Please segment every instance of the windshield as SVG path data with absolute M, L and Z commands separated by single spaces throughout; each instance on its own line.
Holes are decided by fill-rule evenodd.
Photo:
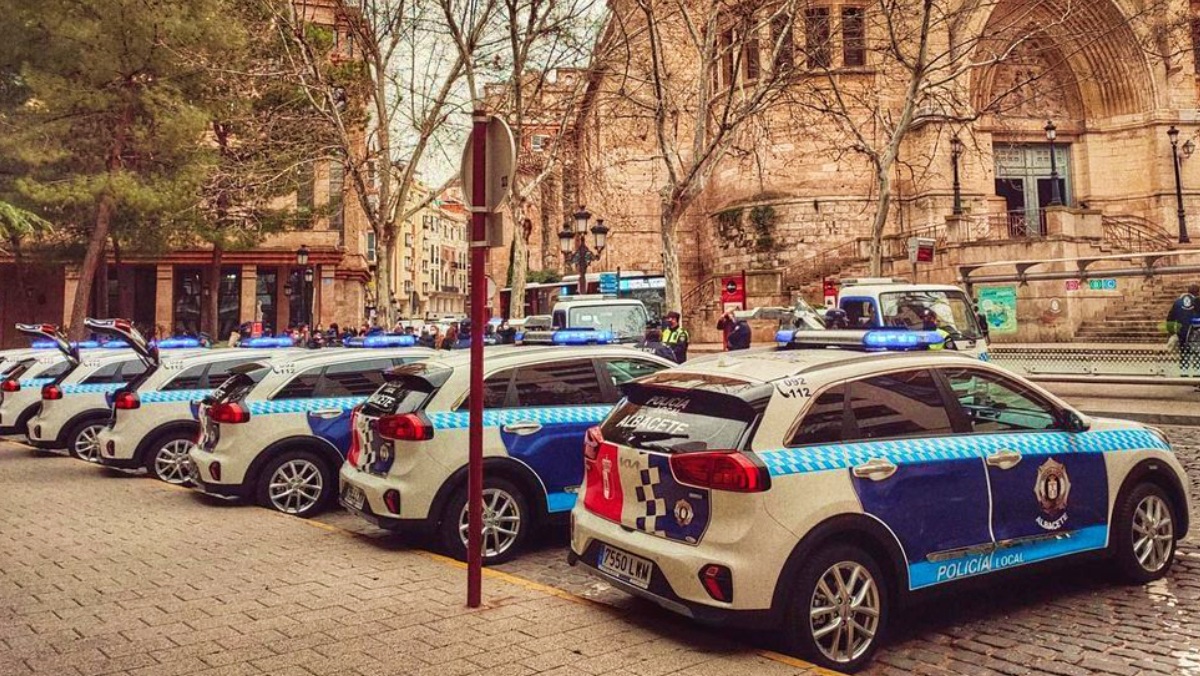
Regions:
M 643 305 L 627 304 L 625 305 L 601 305 L 580 307 L 570 309 L 566 328 L 589 328 L 612 331 L 618 339 L 640 338 L 645 330 L 648 317 Z
M 981 336 L 973 307 L 962 291 L 910 290 L 909 291 L 882 293 L 880 297 L 884 326 L 921 330 L 926 327 L 921 314 L 927 309 L 932 309 L 937 319 L 937 328 L 945 330 L 955 339 L 978 340 Z

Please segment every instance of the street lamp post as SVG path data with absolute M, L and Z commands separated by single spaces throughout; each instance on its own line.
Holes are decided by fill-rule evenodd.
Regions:
M 574 227 L 567 226 L 559 234 L 560 249 L 567 265 L 576 269 L 578 274 L 578 291 L 581 295 L 587 291 L 586 273 L 589 266 L 598 260 L 606 245 L 607 236 L 610 230 L 604 223 L 603 219 L 598 219 L 595 225 L 590 228 L 593 238 L 593 246 L 589 249 L 586 237 L 588 223 L 592 215 L 582 207 L 574 215 Z
M 308 293 L 313 277 L 313 270 L 308 266 L 309 258 L 309 250 L 306 245 L 302 245 L 296 252 L 296 263 L 302 270 L 300 295 L 302 305 L 300 321 L 301 324 L 311 324 L 309 297 Z
M 953 177 L 953 203 L 952 214 L 956 216 L 962 215 L 963 212 L 961 194 L 961 188 L 959 170 L 959 161 L 963 151 L 963 143 L 956 134 L 951 140 L 951 153 Z
M 1184 244 L 1190 243 L 1190 238 L 1187 231 L 1186 220 L 1186 215 L 1183 204 L 1180 162 L 1178 140 L 1180 132 L 1173 124 L 1167 132 L 1171 142 L 1176 195 L 1178 227 L 1179 232 L 1178 239 L 1179 243 Z
M 1050 146 L 1051 178 L 1051 198 L 1049 206 L 1062 206 L 1062 197 L 1059 185 L 1059 178 L 1057 169 L 1056 152 L 1055 142 L 1057 137 L 1057 129 L 1052 120 L 1048 120 L 1044 129 L 1048 141 Z

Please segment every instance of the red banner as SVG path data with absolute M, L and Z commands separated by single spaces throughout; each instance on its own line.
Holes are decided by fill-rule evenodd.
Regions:
M 746 288 L 744 273 L 736 275 L 723 277 L 721 279 L 721 303 L 723 309 L 728 310 L 734 306 L 738 309 L 746 309 Z

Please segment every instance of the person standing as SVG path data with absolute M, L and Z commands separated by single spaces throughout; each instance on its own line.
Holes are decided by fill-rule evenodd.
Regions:
M 673 350 L 662 342 L 662 331 L 656 327 L 648 327 L 645 332 L 643 340 L 637 344 L 637 348 L 642 351 L 660 357 L 674 361 L 675 359 L 675 354 Z
M 1192 322 L 1197 316 L 1197 303 L 1200 296 L 1200 285 L 1189 285 L 1187 292 L 1181 295 L 1173 304 L 1167 316 L 1167 323 L 1168 331 L 1177 337 L 1180 357 L 1180 364 L 1181 376 L 1189 375 L 1188 371 L 1198 366 L 1196 350 L 1191 343 L 1192 333 Z
M 735 330 L 737 325 L 737 321 L 735 316 L 733 310 L 728 310 L 718 321 L 716 327 L 722 334 L 722 340 L 724 349 L 728 350 L 733 349 L 730 345 L 730 336 Z
M 686 329 L 682 328 L 680 312 L 672 311 L 667 314 L 666 327 L 662 333 L 662 342 L 674 352 L 676 362 L 681 364 L 686 361 L 690 337 Z
M 727 350 L 732 351 L 749 349 L 752 341 L 752 331 L 747 321 L 743 319 L 737 319 L 727 338 Z

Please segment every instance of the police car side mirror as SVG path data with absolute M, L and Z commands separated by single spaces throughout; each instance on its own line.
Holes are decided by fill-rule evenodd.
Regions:
M 1070 410 L 1067 410 L 1062 413 L 1062 421 L 1064 429 L 1069 432 L 1073 433 L 1086 432 L 1090 427 L 1090 420 L 1085 416 Z

